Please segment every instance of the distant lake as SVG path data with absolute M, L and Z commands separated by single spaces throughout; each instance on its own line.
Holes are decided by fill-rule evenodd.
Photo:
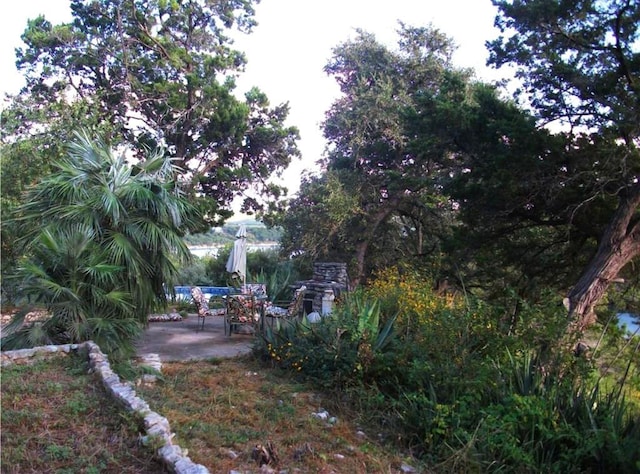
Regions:
M 640 335 L 640 316 L 629 313 L 618 313 L 618 326 L 621 327 L 625 326 L 628 333 L 633 334 Z
M 192 254 L 198 257 L 203 257 L 208 256 L 217 257 L 218 253 L 222 246 L 206 246 L 189 246 L 189 249 Z
M 221 245 L 195 245 L 191 246 L 187 246 L 192 254 L 198 257 L 204 257 L 206 256 L 217 257 L 218 253 L 225 246 Z M 250 252 L 272 250 L 278 249 L 279 247 L 278 243 L 261 243 L 257 244 L 248 244 L 247 251 Z

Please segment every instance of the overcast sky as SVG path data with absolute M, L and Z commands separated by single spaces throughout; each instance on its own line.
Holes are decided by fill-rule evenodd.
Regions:
M 335 46 L 355 36 L 355 30 L 359 28 L 375 34 L 378 40 L 392 47 L 396 46 L 398 21 L 414 26 L 425 26 L 430 23 L 451 37 L 459 47 L 453 61 L 457 67 L 473 67 L 480 78 L 487 80 L 499 79 L 504 74 L 485 68 L 487 53 L 484 43 L 498 35 L 493 25 L 496 10 L 488 0 L 263 0 L 256 7 L 257 26 L 252 34 L 236 40 L 236 47 L 247 54 L 249 62 L 245 73 L 237 84 L 240 93 L 255 85 L 265 92 L 273 105 L 288 101 L 291 109 L 289 123 L 300 128 L 301 138 L 299 144 L 303 157 L 300 162 L 293 163 L 286 175 L 286 184 L 296 190 L 300 174 L 304 169 L 311 169 L 321 156 L 324 145 L 319 125 L 338 92 L 335 82 L 322 71 Z M 43 14 L 54 24 L 70 20 L 69 0 L 17 0 L 0 17 L 0 62 L 3 71 L 0 92 L 15 92 L 22 86 L 22 80 L 15 67 L 14 49 L 21 45 L 20 37 L 26 26 L 27 19 Z

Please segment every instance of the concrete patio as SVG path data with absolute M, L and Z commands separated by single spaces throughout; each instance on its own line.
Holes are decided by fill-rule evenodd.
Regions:
M 224 335 L 224 317 L 207 317 L 204 326 L 204 330 L 200 329 L 201 322 L 196 314 L 191 314 L 182 321 L 151 322 L 141 338 L 136 345 L 138 358 L 154 354 L 158 354 L 162 362 L 176 361 L 199 360 L 214 358 L 228 358 L 250 353 L 254 335 L 240 334 L 233 333 L 230 337 Z

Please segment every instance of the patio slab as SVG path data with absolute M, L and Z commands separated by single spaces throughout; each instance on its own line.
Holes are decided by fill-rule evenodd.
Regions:
M 142 358 L 151 354 L 157 354 L 163 362 L 175 361 L 204 360 L 214 358 L 229 358 L 250 353 L 254 339 L 254 335 L 240 334 L 234 333 L 230 336 L 224 336 L 224 317 L 206 317 L 203 331 L 199 328 L 201 322 L 194 313 L 181 321 L 150 322 L 143 335 L 136 345 L 137 356 Z

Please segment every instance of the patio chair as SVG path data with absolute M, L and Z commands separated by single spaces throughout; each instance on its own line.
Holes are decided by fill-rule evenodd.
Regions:
M 230 336 L 233 331 L 237 331 L 238 326 L 249 326 L 254 333 L 261 319 L 262 313 L 262 306 L 253 295 L 228 295 L 226 298 L 225 327 L 225 335 Z
M 215 309 L 210 309 L 208 300 L 199 287 L 192 287 L 190 291 L 195 305 L 197 309 L 198 317 L 198 325 L 202 331 L 204 328 L 205 318 L 208 316 L 220 316 L 224 313 L 224 309 L 217 308 Z M 200 326 L 200 318 L 202 322 Z
M 277 321 L 280 319 L 289 320 L 293 320 L 299 317 L 303 311 L 304 299 L 306 288 L 306 286 L 302 286 L 295 291 L 292 301 L 288 304 L 286 308 L 275 305 L 267 305 L 264 310 L 265 319 L 270 318 L 271 322 Z

